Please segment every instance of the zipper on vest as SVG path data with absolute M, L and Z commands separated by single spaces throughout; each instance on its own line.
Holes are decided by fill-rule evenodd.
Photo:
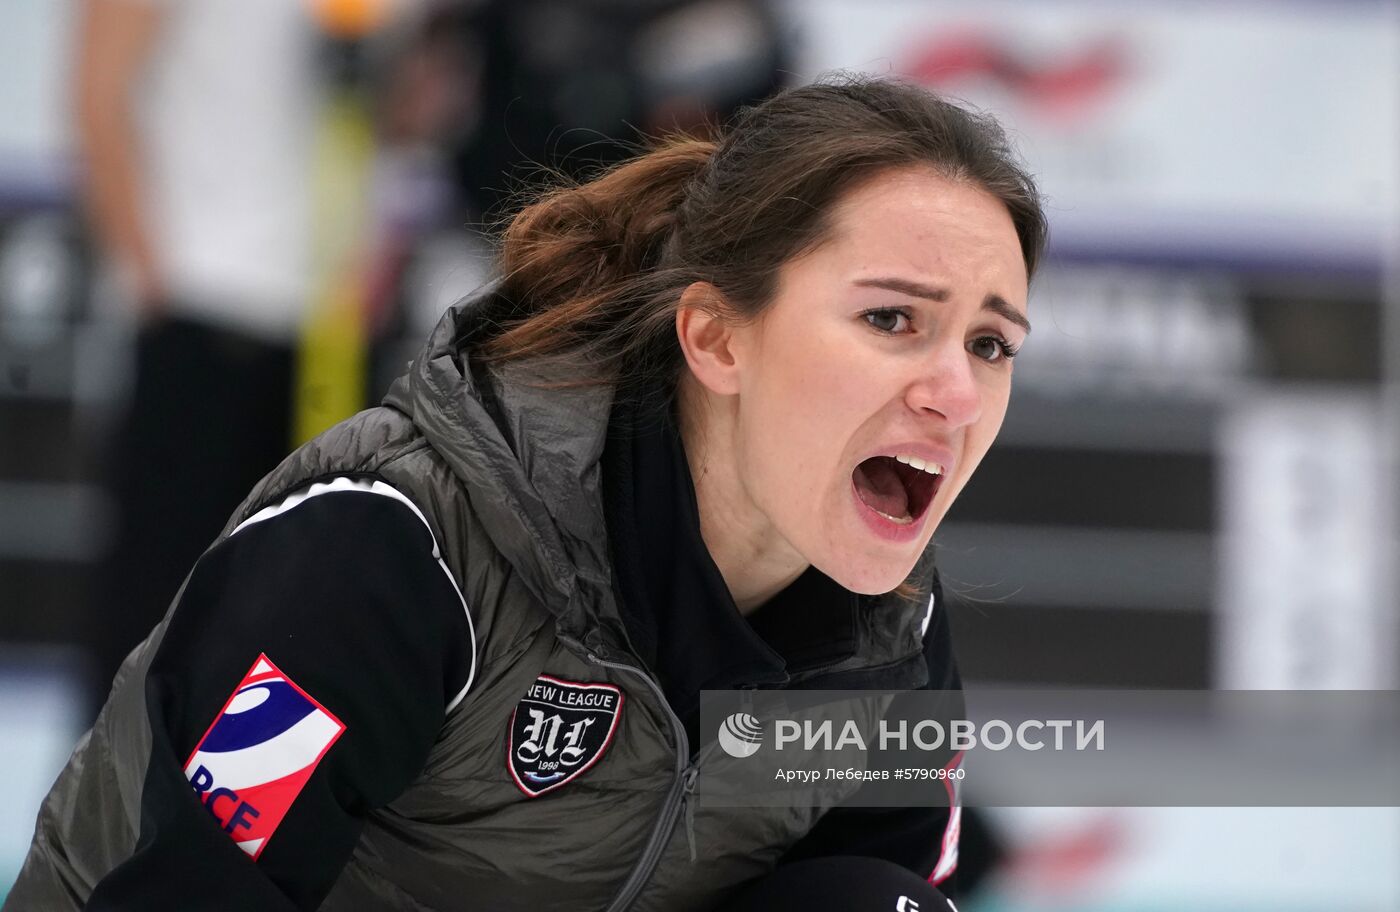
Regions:
M 684 775 L 682 794 L 682 805 L 689 855 L 689 861 L 693 864 L 697 858 L 694 828 L 694 788 L 699 771 L 697 758 L 697 763 L 687 768 Z
M 677 748 L 675 778 L 642 853 L 619 893 L 608 907 L 608 912 L 625 912 L 649 880 L 667 845 L 683 809 L 690 809 L 690 797 L 698 772 L 698 765 L 689 764 L 689 742 L 684 727 L 672 709 L 659 685 L 643 670 L 631 664 L 607 661 L 605 649 L 586 652 L 587 661 L 600 666 L 629 673 L 639 677 L 656 696 L 672 726 Z M 693 816 L 687 814 L 687 824 L 692 860 L 695 855 L 693 832 Z

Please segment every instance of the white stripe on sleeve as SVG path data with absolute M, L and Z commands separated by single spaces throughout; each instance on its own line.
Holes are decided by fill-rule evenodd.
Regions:
M 318 482 L 288 497 L 278 504 L 261 509 L 238 525 L 230 535 L 235 535 L 248 526 L 265 521 L 290 511 L 313 497 L 331 493 L 359 493 L 381 495 L 397 500 L 411 510 L 428 531 L 432 542 L 432 554 L 460 600 L 467 619 L 470 640 L 471 664 L 466 683 L 448 704 L 446 711 L 451 713 L 466 696 L 474 679 L 477 661 L 477 653 L 474 627 L 469 608 L 458 584 L 443 560 L 438 543 L 431 527 L 418 507 L 399 490 L 381 480 L 341 476 L 324 482 Z

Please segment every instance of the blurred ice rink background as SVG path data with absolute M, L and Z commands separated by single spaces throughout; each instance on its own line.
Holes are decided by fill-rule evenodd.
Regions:
M 377 396 L 442 308 L 488 275 L 488 246 L 475 227 L 499 205 L 511 165 L 542 158 L 570 168 L 619 156 L 630 127 L 700 127 L 756 94 L 836 68 L 905 76 L 997 115 L 1048 195 L 1052 250 L 1030 299 L 1037 330 L 1018 364 L 1016 393 L 1001 439 L 937 537 L 967 686 L 998 684 L 1155 688 L 1396 689 L 1400 656 L 1396 457 L 1400 449 L 1400 4 L 1391 0 L 1157 0 L 963 0 L 551 0 L 436 2 L 432 0 L 278 0 L 303 6 L 316 79 L 310 116 L 333 141 L 307 154 L 307 197 L 333 201 L 306 228 L 323 240 L 328 219 L 339 225 L 331 282 L 348 296 L 354 329 L 342 381 L 297 428 L 304 435 Z M 11 809 L 0 822 L 0 896 L 18 871 L 39 800 L 94 712 L 94 631 L 115 600 L 99 569 L 112 550 L 119 509 L 104 484 L 103 454 L 130 396 L 133 322 L 84 216 L 84 169 L 73 121 L 77 0 L 6 0 L 0 7 L 0 762 Z M 1002 848 L 993 875 L 964 912 L 1290 912 L 1400 911 L 1400 809 L 1009 809 L 986 817 Z

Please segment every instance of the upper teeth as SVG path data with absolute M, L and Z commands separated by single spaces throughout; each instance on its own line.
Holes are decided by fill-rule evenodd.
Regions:
M 933 475 L 939 475 L 943 474 L 944 470 L 942 466 L 936 463 L 930 462 L 926 462 L 918 457 L 905 454 L 896 454 L 894 457 L 897 461 Z

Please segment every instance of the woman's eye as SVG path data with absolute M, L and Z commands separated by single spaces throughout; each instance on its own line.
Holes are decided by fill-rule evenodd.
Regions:
M 994 336 L 985 336 L 974 339 L 969 346 L 969 350 L 977 357 L 989 362 L 997 362 L 1004 359 L 1008 360 L 1014 358 L 1017 353 L 1017 349 L 1013 347 L 1004 339 Z
M 881 332 L 888 334 L 896 334 L 908 331 L 909 327 L 909 317 L 904 311 L 896 309 L 878 309 L 865 312 L 862 316 L 869 325 Z

